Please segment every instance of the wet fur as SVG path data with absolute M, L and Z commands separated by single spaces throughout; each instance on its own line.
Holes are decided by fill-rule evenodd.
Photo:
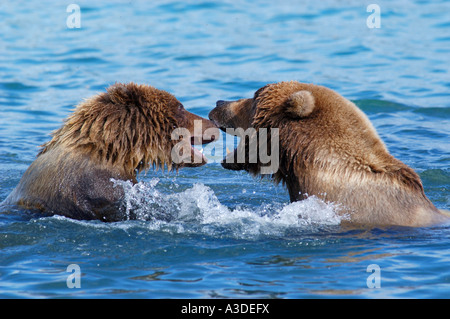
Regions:
M 279 128 L 280 169 L 271 176 L 275 182 L 284 184 L 287 188 L 292 202 L 304 199 L 308 196 L 315 195 L 327 202 L 334 202 L 342 205 L 342 212 L 351 215 L 351 223 L 367 225 L 388 225 L 421 226 L 430 225 L 447 220 L 426 197 L 420 178 L 412 169 L 392 156 L 388 151 L 365 114 L 356 107 L 353 103 L 326 87 L 292 81 L 267 85 L 256 92 L 253 98 L 221 103 L 208 115 L 222 129 L 229 127 L 236 128 L 251 115 L 243 127 L 266 128 Z M 237 170 L 242 169 L 254 175 L 260 175 L 261 163 L 237 163 L 229 164 L 222 162 L 225 168 Z M 311 93 L 300 97 L 296 96 L 301 90 Z
M 52 134 L 52 139 L 43 145 L 35 160 L 25 172 L 17 186 L 3 204 L 16 205 L 50 215 L 57 214 L 77 219 L 99 219 L 103 221 L 114 221 L 121 220 L 126 217 L 120 212 L 123 189 L 116 187 L 110 179 L 137 181 L 137 174 L 152 167 L 159 168 L 178 169 L 184 165 L 172 163 L 171 150 L 178 141 L 171 139 L 171 132 L 178 127 L 186 128 L 193 134 L 194 120 L 202 120 L 203 130 L 214 127 L 211 122 L 187 111 L 175 97 L 167 92 L 150 86 L 131 83 L 125 84 L 118 83 L 108 88 L 107 92 L 101 93 L 79 104 L 71 115 L 65 120 L 64 125 Z

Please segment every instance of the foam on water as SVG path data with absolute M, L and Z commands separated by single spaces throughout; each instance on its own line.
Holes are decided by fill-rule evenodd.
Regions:
M 201 183 L 195 183 L 192 187 L 180 192 L 167 194 L 157 188 L 160 179 L 155 178 L 148 182 L 140 182 L 134 185 L 128 181 L 113 181 L 116 187 L 124 187 L 125 193 L 124 208 L 128 217 L 132 217 L 146 222 L 146 226 L 152 229 L 180 233 L 195 233 L 216 236 L 229 236 L 237 238 L 253 239 L 262 236 L 282 236 L 298 231 L 311 230 L 318 227 L 339 225 L 345 216 L 339 214 L 339 206 L 332 203 L 326 203 L 315 196 L 311 196 L 305 200 L 288 204 L 276 203 L 265 203 L 255 207 L 239 207 L 231 209 L 221 203 L 211 188 Z

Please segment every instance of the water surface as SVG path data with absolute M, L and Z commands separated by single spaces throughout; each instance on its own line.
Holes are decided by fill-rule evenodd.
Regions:
M 270 1 L 76 1 L 81 9 L 81 28 L 69 29 L 66 24 L 68 3 L 49 1 L 3 1 L 0 5 L 0 157 L 0 202 L 10 193 L 35 157 L 40 145 L 49 139 L 50 132 L 58 127 L 77 103 L 116 82 L 144 83 L 172 92 L 190 111 L 205 117 L 219 99 L 234 99 L 252 96 L 255 90 L 268 83 L 293 80 L 328 86 L 356 103 L 369 117 L 392 154 L 416 170 L 422 178 L 426 194 L 439 208 L 450 209 L 450 74 L 450 2 L 440 1 L 378 1 L 381 11 L 381 29 L 369 29 L 366 24 L 368 3 L 357 1 L 283 1 Z M 201 168 L 181 170 L 178 174 L 158 171 L 142 174 L 137 185 L 124 184 L 129 204 L 139 208 L 141 219 L 108 224 L 94 221 L 76 221 L 57 216 L 41 218 L 23 211 L 3 209 L 0 219 L 0 297 L 5 298 L 429 298 L 448 298 L 450 290 L 450 228 L 447 224 L 429 228 L 345 229 L 334 205 L 311 198 L 304 202 L 290 204 L 286 190 L 265 179 L 255 179 L 242 172 L 226 171 L 214 160 Z M 78 264 L 81 270 L 81 288 L 67 288 L 69 264 Z M 369 265 L 377 265 L 381 271 L 381 287 L 369 289 L 371 274 Z

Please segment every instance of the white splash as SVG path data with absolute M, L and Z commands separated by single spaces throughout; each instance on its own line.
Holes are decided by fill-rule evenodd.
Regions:
M 134 185 L 130 182 L 114 181 L 116 187 L 120 186 L 124 188 L 125 194 L 124 206 L 128 217 L 148 222 L 148 228 L 179 233 L 201 233 L 211 235 L 230 236 L 240 238 L 255 238 L 261 236 L 282 236 L 293 231 L 314 227 L 339 225 L 345 217 L 339 215 L 339 207 L 335 205 L 326 203 L 316 197 L 312 196 L 302 201 L 288 204 L 262 204 L 256 207 L 231 209 L 221 203 L 212 189 L 201 183 L 195 183 L 193 187 L 180 192 L 166 194 L 156 188 L 159 180 L 155 178 L 148 182 L 140 182 Z

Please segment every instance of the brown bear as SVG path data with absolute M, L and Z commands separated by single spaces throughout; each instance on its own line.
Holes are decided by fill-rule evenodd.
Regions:
M 130 180 L 135 184 L 138 173 L 151 167 L 172 170 L 185 166 L 198 166 L 206 163 L 206 159 L 201 152 L 193 148 L 191 144 L 204 144 L 214 141 L 214 136 L 204 138 L 203 133 L 208 129 L 216 128 L 213 123 L 187 111 L 175 97 L 167 92 L 150 86 L 131 83 L 125 84 L 111 85 L 106 91 L 82 102 L 65 121 L 64 125 L 53 133 L 51 140 L 43 145 L 35 160 L 26 171 L 17 186 L 7 198 L 3 204 L 17 205 L 32 210 L 37 209 L 45 214 L 52 215 L 56 214 L 76 219 L 98 219 L 104 221 L 118 221 L 125 218 L 121 208 L 121 200 L 124 195 L 123 189 L 115 185 L 112 180 Z M 189 145 L 189 151 L 179 155 L 174 162 L 174 147 L 181 143 Z M 177 127 L 188 131 L 178 142 L 172 134 Z M 194 124 L 197 120 L 201 129 L 194 130 Z
M 262 129 L 271 129 L 266 136 L 268 147 L 276 151 L 276 169 L 269 173 L 276 183 L 281 182 L 288 188 L 291 202 L 301 200 L 309 196 L 315 195 L 326 202 L 338 203 L 353 225 L 381 225 L 423 226 L 435 224 L 447 220 L 425 195 L 420 178 L 412 169 L 391 155 L 366 116 L 357 106 L 334 91 L 322 86 L 291 81 L 269 84 L 256 91 L 253 98 L 234 101 L 218 101 L 215 108 L 210 112 L 209 117 L 217 126 L 228 133 L 240 136 L 241 140 L 237 149 L 226 156 L 222 163 L 223 168 L 235 170 L 245 170 L 254 175 L 268 174 L 261 171 L 268 166 L 261 163 L 260 157 L 249 154 L 249 144 L 260 135 Z M 239 154 L 242 150 L 245 154 L 239 162 Z M 272 139 L 276 133 L 277 140 Z

